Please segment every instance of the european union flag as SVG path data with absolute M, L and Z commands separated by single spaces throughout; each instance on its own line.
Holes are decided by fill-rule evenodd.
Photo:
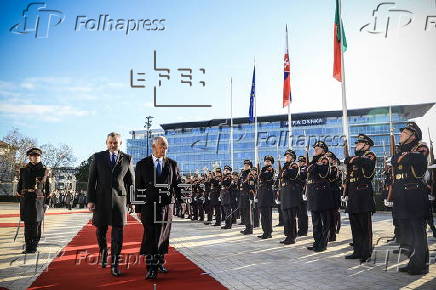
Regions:
M 250 99 L 249 116 L 249 121 L 252 122 L 255 120 L 254 113 L 254 108 L 255 90 L 255 68 L 254 66 L 253 73 L 252 84 L 251 88 Z

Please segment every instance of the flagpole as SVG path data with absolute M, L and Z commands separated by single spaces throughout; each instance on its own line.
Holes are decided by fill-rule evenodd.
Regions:
M 255 125 L 255 149 L 255 166 L 257 165 L 258 161 L 258 138 L 257 118 L 257 98 L 255 93 L 254 100 L 254 107 Z M 255 69 L 255 56 L 254 58 L 254 71 Z
M 291 98 L 290 100 L 289 98 L 288 109 L 288 129 L 289 141 L 288 148 L 291 149 L 292 149 L 292 124 L 291 107 L 290 109 L 291 102 Z M 287 24 L 286 27 L 286 47 L 288 55 L 289 62 L 290 62 L 290 58 L 288 46 L 288 35 Z M 291 75 L 291 71 L 289 69 L 289 79 L 291 78 L 290 73 Z M 288 97 L 290 98 L 290 96 Z
M 231 164 L 232 170 L 234 167 L 234 160 L 233 155 L 234 151 L 233 144 L 233 110 L 232 91 L 232 77 L 230 80 L 230 146 Z
M 341 77 L 342 83 L 341 81 L 342 95 L 342 103 L 343 119 L 342 117 L 343 125 L 343 130 L 346 138 L 347 144 L 350 144 L 349 135 L 349 126 L 347 108 L 346 90 L 345 75 L 345 70 L 343 48 L 343 43 L 344 39 L 342 38 L 344 34 L 343 31 L 342 21 L 341 10 L 341 0 L 338 0 L 339 22 L 340 33 L 340 37 L 341 43 L 340 41 L 341 63 Z M 350 146 L 348 146 L 348 150 L 350 150 Z

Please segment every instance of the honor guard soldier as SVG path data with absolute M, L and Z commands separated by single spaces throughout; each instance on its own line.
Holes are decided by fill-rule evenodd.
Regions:
M 30 162 L 24 167 L 20 168 L 19 179 L 17 187 L 17 194 L 20 198 L 20 218 L 24 223 L 25 247 L 24 254 L 29 253 L 35 253 L 41 236 L 41 225 L 43 220 L 50 189 L 49 180 L 49 169 L 44 166 L 41 162 L 41 157 L 42 153 L 41 149 L 35 147 L 27 150 L 26 154 L 28 157 Z
M 330 211 L 330 218 L 331 222 L 330 225 L 329 238 L 329 242 L 336 241 L 336 235 L 339 231 L 341 224 L 340 214 L 339 210 L 341 203 L 341 198 L 342 192 L 341 188 L 342 184 L 342 173 L 339 168 L 340 162 L 334 153 L 329 151 L 325 154 L 329 160 L 330 168 L 329 183 L 330 181 L 330 192 L 332 196 L 334 206 Z
M 260 221 L 260 210 L 258 206 L 258 198 L 257 198 L 259 190 L 260 183 L 258 171 L 259 172 L 261 170 L 258 170 L 259 165 L 258 163 L 258 167 L 254 167 L 251 169 L 251 173 L 254 178 L 255 182 L 255 186 L 253 191 L 253 197 L 254 197 L 252 205 L 252 220 L 253 228 L 255 228 L 259 227 Z
M 252 216 L 252 205 L 254 197 L 255 183 L 255 177 L 251 174 L 252 162 L 249 160 L 244 160 L 244 167 L 240 175 L 239 185 L 240 193 L 239 203 L 239 207 L 241 211 L 241 224 L 245 225 L 245 229 L 241 233 L 245 235 L 251 234 L 253 233 Z
M 420 275 L 428 273 L 428 263 L 429 253 L 427 241 L 426 222 L 428 217 L 429 201 L 427 189 L 423 180 L 427 167 L 427 158 L 429 151 L 428 147 L 424 143 L 420 143 L 422 136 L 421 129 L 417 126 L 415 122 L 409 122 L 406 127 L 400 129 L 401 132 L 398 152 L 395 153 L 391 160 L 394 178 L 393 183 L 392 196 L 387 197 L 389 201 L 393 200 L 393 216 L 398 220 L 400 245 L 409 249 L 410 257 L 408 265 L 400 269 L 400 272 L 407 272 L 412 275 Z
M 313 246 L 307 248 L 316 252 L 321 252 L 326 250 L 329 237 L 330 225 L 331 221 L 330 214 L 330 210 L 334 208 L 334 203 L 330 189 L 330 183 L 329 179 L 330 175 L 330 166 L 328 157 L 325 155 L 328 151 L 328 146 L 322 141 L 317 141 L 314 145 L 315 154 L 307 169 L 307 183 L 308 205 L 312 213 L 313 235 L 314 241 Z
M 215 168 L 215 176 L 212 177 L 211 181 L 210 202 L 211 210 L 214 211 L 215 215 L 215 224 L 212 225 L 214 226 L 221 226 L 222 217 L 221 208 L 220 193 L 221 189 L 222 173 L 221 168 Z
M 232 168 L 229 166 L 227 164 L 224 168 L 224 174 L 222 179 L 221 186 L 220 198 L 224 213 L 224 218 L 225 226 L 221 227 L 221 229 L 231 229 L 232 225 L 232 207 L 231 209 L 232 201 L 230 188 L 232 183 L 232 175 L 231 177 Z
M 231 196 L 231 200 L 232 220 L 232 224 L 236 224 L 237 222 L 238 214 L 238 210 L 239 192 L 240 194 L 239 187 L 239 176 L 237 172 L 233 172 L 232 175 L 232 182 L 230 188 Z
M 360 259 L 361 262 L 364 262 L 370 258 L 372 251 L 372 223 L 371 216 L 375 211 L 374 192 L 372 186 L 372 182 L 375 173 L 376 157 L 370 149 L 374 144 L 373 140 L 364 134 L 359 134 L 358 138 L 355 142 L 355 156 L 346 157 L 345 162 L 349 173 L 347 177 L 347 192 L 344 194 L 348 194 L 347 205 L 352 233 L 353 241 L 353 253 L 345 257 L 347 259 Z
M 297 236 L 307 236 L 308 228 L 307 202 L 307 198 L 305 195 L 305 190 L 307 178 L 307 164 L 306 157 L 302 156 L 298 156 L 298 163 L 300 171 L 300 175 L 303 187 L 301 193 L 302 198 L 301 199 L 301 203 L 299 207 L 298 208 L 297 214 L 298 224 Z
M 302 196 L 301 194 L 304 182 L 301 178 L 300 173 L 300 168 L 295 161 L 296 155 L 293 150 L 287 150 L 284 155 L 285 157 L 285 162 L 283 168 L 279 174 L 279 184 L 280 204 L 283 217 L 285 240 L 279 242 L 287 245 L 294 244 L 297 236 L 296 215 L 299 208 L 302 202 Z
M 212 221 L 213 211 L 213 209 L 211 205 L 210 200 L 211 186 L 212 172 L 208 171 L 207 174 L 206 178 L 204 182 L 204 191 L 205 189 L 204 196 L 204 201 L 203 205 L 205 212 L 207 216 L 207 221 L 203 224 L 207 225 L 210 225 Z
M 269 155 L 264 157 L 264 166 L 261 170 L 259 177 L 260 184 L 257 195 L 258 207 L 260 210 L 261 224 L 263 233 L 259 238 L 263 239 L 272 238 L 272 208 L 274 204 L 274 193 L 272 187 L 274 183 L 274 175 L 275 171 L 272 165 L 274 162 L 274 158 Z

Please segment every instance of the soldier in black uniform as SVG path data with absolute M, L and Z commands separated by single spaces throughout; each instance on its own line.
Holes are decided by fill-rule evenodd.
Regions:
M 342 192 L 341 188 L 342 182 L 342 173 L 339 168 L 340 162 L 334 153 L 329 151 L 326 155 L 329 159 L 331 165 L 330 170 L 330 175 L 329 179 L 330 183 L 330 191 L 332 195 L 334 202 L 334 207 L 331 209 L 330 214 L 331 221 L 330 228 L 329 242 L 332 241 L 336 241 L 336 235 L 339 231 L 341 224 L 341 218 L 339 209 L 341 204 L 341 198 Z
M 239 190 L 239 176 L 237 172 L 233 172 L 232 175 L 232 182 L 230 187 L 231 199 L 232 220 L 232 224 L 236 224 L 237 223 L 238 213 L 238 204 L 240 191 Z
M 306 157 L 302 156 L 298 156 L 298 163 L 300 170 L 300 175 L 303 187 L 301 194 L 302 198 L 301 197 L 301 202 L 298 208 L 297 213 L 298 225 L 297 236 L 307 236 L 308 228 L 307 202 L 307 195 L 306 197 L 305 192 L 307 177 L 307 164 Z
M 245 224 L 245 229 L 240 233 L 247 235 L 253 233 L 252 218 L 252 204 L 254 197 L 255 177 L 251 174 L 252 162 L 249 160 L 244 160 L 244 168 L 241 173 L 239 179 L 239 188 L 240 192 L 239 199 L 239 206 L 241 213 L 241 223 Z
M 215 171 L 215 176 L 213 176 L 211 180 L 210 201 L 210 205 L 215 214 L 215 224 L 212 225 L 214 226 L 221 226 L 222 216 L 221 208 L 220 193 L 221 189 L 222 173 L 221 168 L 216 168 Z
M 230 166 L 226 165 L 224 168 L 224 174 L 222 179 L 221 186 L 220 198 L 224 213 L 224 218 L 225 226 L 221 227 L 221 229 L 231 229 L 232 225 L 232 210 L 231 206 L 232 204 L 231 191 L 232 177 L 231 175 L 232 169 Z
M 255 228 L 259 227 L 260 223 L 260 211 L 258 203 L 258 199 L 257 197 L 259 190 L 260 182 L 259 178 L 258 167 L 253 167 L 251 170 L 251 174 L 254 176 L 255 184 L 254 188 L 252 192 L 254 197 L 252 205 L 252 219 L 253 228 Z
M 345 257 L 347 259 L 360 259 L 361 262 L 365 262 L 371 256 L 372 250 L 372 222 L 371 217 L 375 210 L 375 204 L 373 195 L 372 180 L 375 174 L 376 156 L 370 149 L 374 144 L 373 140 L 364 134 L 359 134 L 355 144 L 355 156 L 350 156 L 345 159 L 345 163 L 348 168 L 349 175 L 347 177 L 347 190 L 345 194 L 348 195 L 347 210 L 349 216 L 353 240 L 353 253 Z
M 330 174 L 330 168 L 329 159 L 325 155 L 328 151 L 328 146 L 322 141 L 317 141 L 314 145 L 315 154 L 307 169 L 307 183 L 308 205 L 312 213 L 313 235 L 314 241 L 313 246 L 306 247 L 310 250 L 317 252 L 321 252 L 326 250 L 329 236 L 330 226 L 331 220 L 329 212 L 334 206 L 334 201 L 330 189 L 330 184 L 329 180 Z
M 301 194 L 304 182 L 301 178 L 299 165 L 295 162 L 296 156 L 294 150 L 287 150 L 284 155 L 285 157 L 285 162 L 282 170 L 279 174 L 279 182 L 280 204 L 283 216 L 285 240 L 279 242 L 287 245 L 294 244 L 297 236 L 296 216 L 298 209 L 302 202 L 302 196 Z
M 423 178 L 427 169 L 427 158 L 429 151 L 427 146 L 419 141 L 422 139 L 422 132 L 415 122 L 409 122 L 406 127 L 401 129 L 400 142 L 399 150 L 394 155 L 391 160 L 394 178 L 393 183 L 392 196 L 387 197 L 389 201 L 393 200 L 393 215 L 398 221 L 400 237 L 400 245 L 408 247 L 411 254 L 409 263 L 406 267 L 400 268 L 400 272 L 407 272 L 412 275 L 420 275 L 428 273 L 428 261 L 429 253 L 427 241 L 426 226 L 426 222 L 428 217 L 429 203 L 426 186 L 424 183 Z
M 27 150 L 26 154 L 28 157 L 30 162 L 24 167 L 20 168 L 19 179 L 17 187 L 17 194 L 20 198 L 20 219 L 24 222 L 25 248 L 22 254 L 31 253 L 35 253 L 41 236 L 41 225 L 43 220 L 50 189 L 49 182 L 49 169 L 44 166 L 41 162 L 41 157 L 42 153 L 41 149 L 33 147 Z
M 257 237 L 263 239 L 272 238 L 272 207 L 274 203 L 274 193 L 272 187 L 274 183 L 274 168 L 271 166 L 274 162 L 274 158 L 269 155 L 264 157 L 264 166 L 261 170 L 259 177 L 260 184 L 257 192 L 258 208 L 260 209 L 261 227 L 262 225 L 263 234 Z
M 213 208 L 211 205 L 210 201 L 211 185 L 212 173 L 209 171 L 204 181 L 204 200 L 203 207 L 207 216 L 207 221 L 203 224 L 208 225 L 210 225 L 212 221 L 213 212 Z

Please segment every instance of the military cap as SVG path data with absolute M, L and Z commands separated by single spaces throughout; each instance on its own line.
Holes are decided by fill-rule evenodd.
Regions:
M 224 170 L 227 170 L 232 171 L 232 168 L 230 166 L 226 165 L 225 167 L 224 165 Z
M 221 172 L 221 168 L 220 167 L 216 167 L 218 168 L 215 168 L 215 172 Z
M 366 135 L 364 134 L 359 134 L 356 141 L 355 140 L 355 144 L 362 143 L 360 142 L 365 143 L 371 146 L 374 146 L 374 143 L 372 139 Z
M 317 141 L 313 146 L 313 148 L 318 147 L 322 148 L 326 153 L 328 151 L 328 147 L 326 143 L 323 141 Z
M 246 161 L 245 159 L 243 164 L 245 164 L 243 165 L 248 164 L 251 168 L 253 166 L 251 161 L 247 159 Z
M 33 147 L 31 148 L 26 151 L 26 155 L 28 156 L 33 155 L 42 155 L 42 150 L 36 147 Z
M 294 151 L 290 149 L 289 149 L 285 151 L 284 156 L 288 155 L 288 154 L 292 156 L 294 160 L 295 158 L 296 160 L 296 156 L 295 151 Z
M 415 133 L 415 135 L 418 141 L 420 141 L 422 138 L 422 132 L 421 130 L 415 122 L 408 122 L 405 128 L 400 128 L 400 132 L 401 132 L 405 129 L 407 129 Z
M 304 156 L 299 156 L 298 158 L 298 162 L 306 162 L 306 157 Z
M 268 160 L 272 162 L 270 163 L 274 163 L 274 159 L 273 156 L 269 155 L 267 155 L 264 157 L 264 161 Z

